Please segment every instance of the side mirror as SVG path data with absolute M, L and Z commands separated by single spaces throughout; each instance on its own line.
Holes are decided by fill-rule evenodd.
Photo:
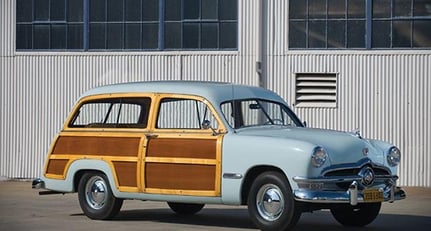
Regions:
M 201 125 L 202 127 L 202 129 L 211 129 L 213 134 L 213 136 L 215 136 L 219 134 L 215 129 L 211 127 L 211 122 L 208 120 L 204 120 Z
M 304 127 L 307 127 L 307 123 L 308 122 L 304 121 L 303 122 Z
M 202 128 L 205 129 L 211 129 L 211 122 L 208 120 L 204 120 L 202 123 Z

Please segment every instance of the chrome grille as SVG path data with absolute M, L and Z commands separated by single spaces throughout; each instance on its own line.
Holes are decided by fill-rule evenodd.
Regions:
M 324 176 L 327 177 L 346 176 L 354 176 L 358 175 L 358 174 L 361 169 L 362 168 L 350 168 L 348 169 L 341 169 L 327 172 Z M 390 175 L 390 172 L 389 172 L 385 169 L 377 167 L 372 167 L 373 170 L 376 176 L 385 175 Z

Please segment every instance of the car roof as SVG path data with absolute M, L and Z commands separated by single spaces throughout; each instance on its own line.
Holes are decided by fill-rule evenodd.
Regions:
M 218 104 L 222 102 L 234 99 L 261 98 L 277 101 L 283 101 L 280 96 L 271 91 L 259 87 L 244 85 L 222 82 L 196 81 L 149 81 L 147 82 L 134 82 L 114 84 L 94 88 L 83 94 L 83 97 L 102 94 L 129 93 L 157 93 L 180 94 L 194 95 L 203 97 L 212 102 Z

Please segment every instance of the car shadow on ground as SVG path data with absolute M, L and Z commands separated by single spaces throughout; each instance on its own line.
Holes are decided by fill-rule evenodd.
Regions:
M 231 209 L 206 208 L 194 215 L 185 216 L 176 214 L 169 209 L 147 209 L 125 210 L 120 212 L 112 221 L 147 221 L 174 224 L 195 225 L 212 227 L 246 229 L 255 230 L 257 229 L 252 222 L 249 217 L 247 209 Z M 379 231 L 397 231 L 412 230 L 417 231 L 428 230 L 431 225 L 431 217 L 393 214 L 380 214 L 374 222 L 365 227 L 343 227 L 334 219 L 329 211 L 318 211 L 313 213 L 304 213 L 298 223 L 293 230 L 311 230 L 316 231 L 323 230 L 340 231 L 344 230 Z M 82 214 L 74 214 L 71 216 L 85 216 Z

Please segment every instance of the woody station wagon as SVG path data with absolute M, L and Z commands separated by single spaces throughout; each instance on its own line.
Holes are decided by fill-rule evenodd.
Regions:
M 167 81 L 169 82 L 140 82 L 110 85 L 92 89 L 82 96 L 67 119 L 62 130 L 54 140 L 49 151 L 42 177 L 33 181 L 33 187 L 47 189 L 40 194 L 77 192 L 80 205 L 85 215 L 93 219 L 110 219 L 118 213 L 125 199 L 166 201 L 172 210 L 180 214 L 195 214 L 208 204 L 247 205 L 251 219 L 261 230 L 288 230 L 294 226 L 302 213 L 322 209 L 329 209 L 337 221 L 346 226 L 364 226 L 373 221 L 378 215 L 382 202 L 391 202 L 405 198 L 404 190 L 396 186 L 397 170 L 401 155 L 398 148 L 386 142 L 365 139 L 357 133 L 308 128 L 297 117 L 282 98 L 270 91 L 256 87 L 224 83 Z

